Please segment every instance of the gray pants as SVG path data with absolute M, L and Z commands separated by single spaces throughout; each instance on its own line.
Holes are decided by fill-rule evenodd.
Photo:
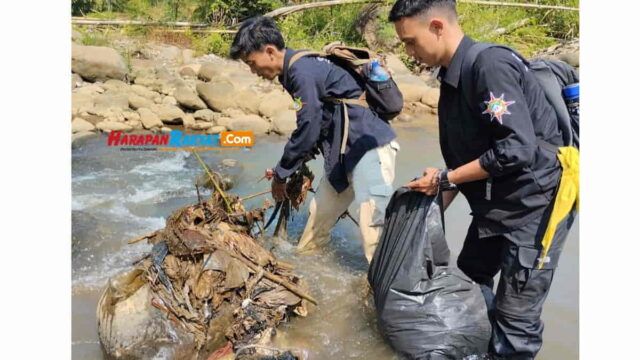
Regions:
M 542 346 L 542 334 L 544 325 L 541 319 L 542 308 L 549 291 L 562 249 L 576 214 L 574 210 L 558 225 L 550 251 L 545 259 L 540 260 L 540 243 L 546 227 L 548 214 L 533 222 L 508 234 L 479 239 L 475 219 L 471 224 L 462 250 L 458 258 L 458 267 L 468 276 L 481 285 L 493 327 L 490 352 L 508 359 L 534 359 Z M 493 278 L 500 272 L 499 282 L 495 294 L 493 294 Z M 538 269 L 539 261 L 544 261 L 543 269 Z

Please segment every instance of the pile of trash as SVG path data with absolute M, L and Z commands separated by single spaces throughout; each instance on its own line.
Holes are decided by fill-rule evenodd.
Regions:
M 110 359 L 145 359 L 154 358 L 226 360 L 233 359 L 303 359 L 302 355 L 267 346 L 278 325 L 293 316 L 306 316 L 312 304 L 318 304 L 310 295 L 307 283 L 293 273 L 293 266 L 277 260 L 274 254 L 256 241 L 257 234 L 264 232 L 265 211 L 272 206 L 267 200 L 263 207 L 246 211 L 238 195 L 225 193 L 218 185 L 209 199 L 176 210 L 167 219 L 165 228 L 131 241 L 147 240 L 153 247 L 149 254 L 134 263 L 135 268 L 110 280 L 100 299 L 97 312 L 99 336 L 106 357 Z M 296 200 L 296 209 L 310 185 L 300 171 L 291 183 L 308 184 L 304 189 L 291 187 L 290 198 Z

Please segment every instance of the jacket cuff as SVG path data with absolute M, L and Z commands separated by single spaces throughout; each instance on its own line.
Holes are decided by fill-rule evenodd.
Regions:
M 299 166 L 295 166 L 291 169 L 286 169 L 281 166 L 279 162 L 278 164 L 274 170 L 276 174 L 277 177 L 281 179 L 285 179 L 291 175 L 296 171 Z
M 497 160 L 493 149 L 491 149 L 486 152 L 479 158 L 480 166 L 492 176 L 497 176 L 501 175 L 502 171 L 502 166 Z

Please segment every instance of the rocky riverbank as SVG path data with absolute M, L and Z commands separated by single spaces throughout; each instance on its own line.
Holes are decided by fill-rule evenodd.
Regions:
M 267 81 L 251 73 L 247 65 L 211 54 L 194 58 L 192 50 L 164 44 L 141 44 L 129 39 L 122 39 L 108 46 L 83 46 L 76 42 L 72 42 L 72 113 L 71 120 L 72 142 L 100 133 L 120 130 L 124 132 L 167 132 L 176 129 L 199 133 L 214 134 L 227 130 L 252 131 L 258 134 L 289 134 L 296 128 L 296 118 L 292 98 L 277 81 Z M 427 114 L 436 114 L 439 96 L 438 83 L 433 73 L 427 70 L 415 75 L 395 54 L 385 54 L 386 62 L 404 96 L 405 106 L 403 113 L 394 120 L 404 122 L 422 118 Z M 567 43 L 540 51 L 539 56 L 558 58 L 578 66 L 578 41 Z

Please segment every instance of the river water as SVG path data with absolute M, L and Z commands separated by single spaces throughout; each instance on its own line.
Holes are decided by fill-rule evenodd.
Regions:
M 131 264 L 151 249 L 145 242 L 127 246 L 127 240 L 163 227 L 166 216 L 179 207 L 197 202 L 193 179 L 202 172 L 196 160 L 190 153 L 155 151 L 139 152 L 121 151 L 106 146 L 106 135 L 88 139 L 78 148 L 72 150 L 72 353 L 74 360 L 103 359 L 98 340 L 95 311 L 100 292 L 109 277 L 129 268 Z M 366 261 L 362 253 L 357 227 L 347 219 L 339 221 L 332 235 L 332 241 L 323 254 L 301 257 L 293 256 L 293 246 L 305 225 L 308 202 L 301 212 L 294 215 L 289 227 L 289 243 L 280 244 L 274 251 L 279 258 L 296 265 L 296 273 L 302 275 L 312 287 L 312 294 L 321 304 L 306 318 L 297 318 L 279 327 L 278 345 L 308 350 L 309 359 L 399 359 L 377 333 L 374 310 L 361 301 L 361 292 L 366 271 Z M 570 234 L 543 313 L 545 323 L 544 344 L 538 360 L 578 359 L 578 221 Z M 395 185 L 400 186 L 421 173 L 425 166 L 443 166 L 438 144 L 437 127 L 434 119 L 395 125 L 401 149 L 398 154 Z M 242 180 L 232 191 L 244 196 L 265 190 L 268 185 L 265 181 L 256 183 L 266 167 L 277 162 L 285 141 L 282 137 L 264 137 L 250 150 L 200 152 L 205 163 L 214 164 L 225 158 L 237 159 L 243 165 Z M 460 195 L 446 212 L 447 236 L 454 264 L 470 222 L 469 207 L 464 198 Z M 318 180 L 322 173 L 320 160 L 313 160 L 310 165 Z M 255 198 L 246 207 L 259 206 L 263 199 Z

